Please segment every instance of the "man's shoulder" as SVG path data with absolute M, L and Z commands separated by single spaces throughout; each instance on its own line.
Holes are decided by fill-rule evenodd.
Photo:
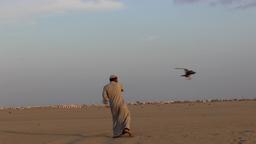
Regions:
M 105 85 L 104 88 L 112 86 L 119 86 L 123 87 L 123 84 L 119 82 L 114 82 L 116 83 L 110 83 Z
M 107 84 L 103 87 L 105 88 L 109 86 L 111 84 Z
M 123 84 L 121 83 L 118 84 L 122 87 L 123 87 Z

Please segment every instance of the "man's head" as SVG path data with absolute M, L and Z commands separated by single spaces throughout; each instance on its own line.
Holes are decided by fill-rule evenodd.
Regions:
M 114 82 L 118 82 L 118 77 L 115 75 L 111 75 L 109 79 L 111 83 L 113 80 Z

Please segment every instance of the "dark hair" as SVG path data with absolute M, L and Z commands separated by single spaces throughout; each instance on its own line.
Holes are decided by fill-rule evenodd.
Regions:
M 108 80 L 113 81 L 117 81 L 118 78 L 117 77 L 115 78 L 111 78 Z

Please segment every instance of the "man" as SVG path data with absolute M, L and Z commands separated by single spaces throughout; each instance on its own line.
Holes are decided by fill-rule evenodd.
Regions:
M 129 136 L 133 136 L 132 135 L 130 131 L 130 113 L 127 106 L 124 101 L 124 99 L 122 95 L 122 93 L 124 90 L 122 84 L 121 85 L 118 81 L 118 77 L 115 75 L 111 75 L 109 79 L 110 81 L 110 83 L 105 86 L 104 86 L 102 95 L 103 97 L 103 103 L 107 105 L 109 102 L 109 105 L 111 109 L 113 125 L 113 138 L 117 138 L 123 135 L 128 134 Z

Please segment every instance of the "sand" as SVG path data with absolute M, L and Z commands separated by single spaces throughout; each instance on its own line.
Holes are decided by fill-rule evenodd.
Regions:
M 256 101 L 236 101 L 234 102 L 189 103 L 161 104 L 131 105 L 129 106 L 132 116 L 132 129 L 135 136 L 131 138 L 125 137 L 114 139 L 112 137 L 112 124 L 110 110 L 104 107 L 92 107 L 80 109 L 59 109 L 49 108 L 39 109 L 39 108 L 24 110 L 0 110 L 0 144 L 102 144 L 189 144 L 256 144 Z

